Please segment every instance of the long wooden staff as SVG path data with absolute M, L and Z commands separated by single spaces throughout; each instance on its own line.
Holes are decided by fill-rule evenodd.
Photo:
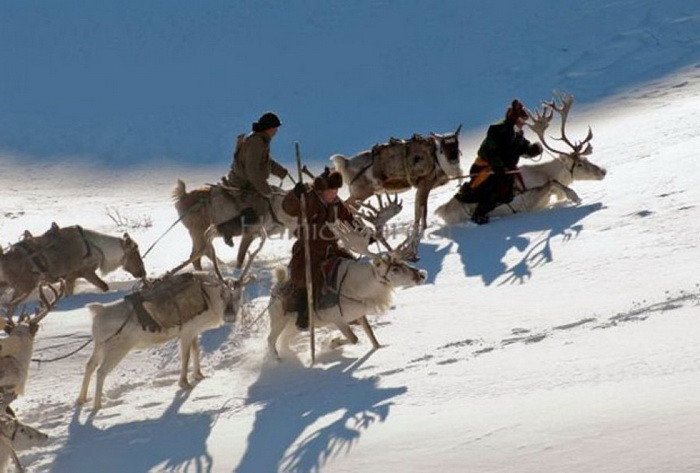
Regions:
M 307 213 L 305 193 L 301 193 L 300 200 L 301 207 L 299 227 L 302 234 L 304 242 L 305 264 L 305 276 L 307 296 L 307 301 L 309 324 L 310 343 L 311 355 L 311 364 L 313 365 L 315 361 L 315 341 L 314 320 L 313 287 L 311 272 L 309 236 L 310 227 L 306 218 Z M 299 143 L 295 142 L 296 159 L 298 171 L 298 182 L 303 184 L 303 175 L 300 152 Z

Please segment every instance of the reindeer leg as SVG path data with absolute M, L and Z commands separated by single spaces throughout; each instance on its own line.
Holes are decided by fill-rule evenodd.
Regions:
M 95 410 L 102 408 L 102 395 L 105 378 L 119 363 L 128 353 L 131 347 L 126 345 L 113 345 L 109 348 L 104 350 L 103 361 L 97 369 L 97 376 L 95 396 L 93 408 Z
M 78 395 L 77 404 L 84 404 L 87 400 L 88 389 L 91 378 L 98 366 L 102 360 L 102 346 L 98 346 L 96 342 L 94 350 L 86 365 L 85 372 L 79 396 Z
M 190 350 L 192 343 L 192 339 L 181 337 L 179 346 L 180 350 L 181 366 L 180 376 L 178 384 L 183 389 L 191 389 L 192 386 L 189 383 L 187 379 L 187 375 L 189 364 L 190 354 Z
M 190 235 L 192 242 L 192 248 L 190 256 L 189 261 L 191 261 L 196 271 L 197 270 L 202 270 L 201 257 L 204 255 L 210 256 L 206 253 L 207 248 L 207 244 L 204 237 L 204 232 L 206 231 L 206 227 L 202 229 L 194 229 L 190 231 Z
M 254 233 L 248 231 L 243 233 L 239 246 L 236 263 L 236 269 L 240 270 L 243 266 L 244 261 L 248 250 L 251 244 L 257 235 Z
M 422 183 L 418 185 L 416 193 L 414 222 L 419 224 L 420 231 L 427 229 L 427 202 L 431 186 Z
M 74 292 L 76 277 L 72 275 L 65 277 L 65 295 L 67 296 L 71 296 L 75 293 Z
M 359 320 L 362 327 L 369 338 L 374 348 L 377 349 L 381 347 L 374 334 L 373 330 L 370 325 L 366 317 L 367 316 L 362 316 Z
M 104 292 L 106 292 L 109 290 L 109 286 L 100 278 L 97 275 L 94 271 L 90 272 L 86 272 L 82 274 L 82 277 L 100 289 Z
M 280 357 L 276 347 L 277 340 L 288 323 L 291 319 L 283 312 L 279 306 L 275 308 L 271 306 L 269 311 L 270 317 L 270 332 L 267 338 L 269 352 L 273 357 L 279 361 Z
M 205 378 L 205 377 L 201 371 L 200 358 L 200 352 L 199 337 L 196 335 L 191 344 L 191 353 L 193 361 L 194 378 L 197 382 Z
M 338 319 L 333 321 L 333 322 L 339 329 L 345 337 L 344 339 L 339 337 L 335 338 L 331 341 L 331 348 L 335 348 L 334 349 L 346 344 L 356 344 L 358 341 L 358 339 L 348 324 L 343 320 L 338 317 Z
M 568 200 L 576 204 L 581 203 L 581 199 L 575 191 L 567 186 L 564 185 L 557 181 L 552 182 L 555 194 L 558 196 L 559 200 Z

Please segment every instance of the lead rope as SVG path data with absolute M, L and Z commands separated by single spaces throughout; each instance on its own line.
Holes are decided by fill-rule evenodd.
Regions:
M 155 240 L 142 256 L 142 259 L 145 259 L 146 257 L 159 241 L 171 230 L 190 213 L 205 203 L 205 198 L 201 198 L 194 204 L 175 221 L 162 235 Z

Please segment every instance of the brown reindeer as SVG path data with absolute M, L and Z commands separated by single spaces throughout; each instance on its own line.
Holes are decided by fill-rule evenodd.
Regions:
M 431 190 L 448 182 L 449 178 L 460 175 L 460 157 L 459 140 L 461 125 L 453 133 L 441 134 L 431 133 L 428 138 L 416 134 L 411 139 L 405 140 L 391 139 L 388 143 L 376 145 L 370 150 L 362 152 L 350 158 L 335 154 L 331 159 L 336 167 L 341 173 L 350 190 L 349 203 L 356 204 L 375 194 L 386 192 L 403 192 L 416 187 L 415 212 L 415 226 L 421 230 L 427 228 L 427 201 Z
M 201 257 L 206 256 L 216 265 L 216 257 L 214 249 L 209 240 L 209 236 L 222 236 L 218 234 L 212 235 L 208 231 L 211 226 L 227 221 L 237 215 L 240 211 L 235 201 L 224 195 L 226 191 L 222 186 L 207 186 L 187 192 L 185 183 L 178 179 L 177 184 L 172 193 L 175 206 L 183 224 L 189 232 L 192 242 L 192 248 L 189 260 L 197 270 L 202 270 Z M 270 213 L 264 217 L 259 225 L 243 226 L 239 235 L 241 239 L 236 262 L 236 268 L 242 268 L 247 251 L 254 239 L 264 232 L 269 235 L 295 229 L 298 221 L 284 212 L 281 205 L 285 192 L 272 185 L 272 196 L 270 200 Z
M 102 290 L 107 291 L 110 287 L 95 273 L 99 269 L 104 275 L 121 267 L 135 277 L 144 278 L 146 273 L 137 245 L 126 232 L 121 238 L 111 236 L 77 226 L 59 228 L 54 222 L 50 229 L 36 238 L 26 231 L 24 238 L 11 246 L 8 250 L 0 255 L 0 287 L 10 288 L 12 292 L 11 304 L 17 304 L 28 297 L 31 292 L 41 284 L 65 281 L 67 295 L 72 295 L 76 279 L 84 278 Z

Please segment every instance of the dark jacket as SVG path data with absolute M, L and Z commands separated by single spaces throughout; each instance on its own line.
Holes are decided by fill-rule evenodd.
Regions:
M 348 253 L 338 246 L 338 240 L 327 224 L 338 220 L 353 224 L 353 216 L 345 204 L 339 199 L 329 204 L 325 203 L 316 191 L 311 189 L 305 193 L 309 239 L 312 278 L 315 294 L 320 289 L 323 282 L 324 273 L 322 266 L 325 261 L 339 257 L 353 257 Z M 292 257 L 289 264 L 291 281 L 296 288 L 300 289 L 305 288 L 305 255 L 302 235 L 305 230 L 300 227 L 296 232 L 297 240 L 292 247 Z M 300 198 L 291 190 L 286 195 L 282 204 L 283 210 L 291 216 L 299 217 L 301 213 L 301 205 Z
M 230 185 L 245 191 L 253 191 L 265 198 L 269 198 L 271 193 L 267 180 L 271 173 L 282 179 L 287 175 L 287 170 L 270 157 L 270 143 L 271 139 L 265 132 L 254 132 L 247 137 L 235 154 L 228 178 Z
M 522 131 L 516 132 L 514 128 L 514 121 L 507 119 L 489 127 L 486 137 L 481 144 L 478 151 L 478 156 L 487 162 L 494 171 L 502 169 L 511 170 L 517 168 L 518 162 L 522 155 L 526 155 L 537 156 L 541 151 L 539 146 L 531 144 L 524 136 Z

